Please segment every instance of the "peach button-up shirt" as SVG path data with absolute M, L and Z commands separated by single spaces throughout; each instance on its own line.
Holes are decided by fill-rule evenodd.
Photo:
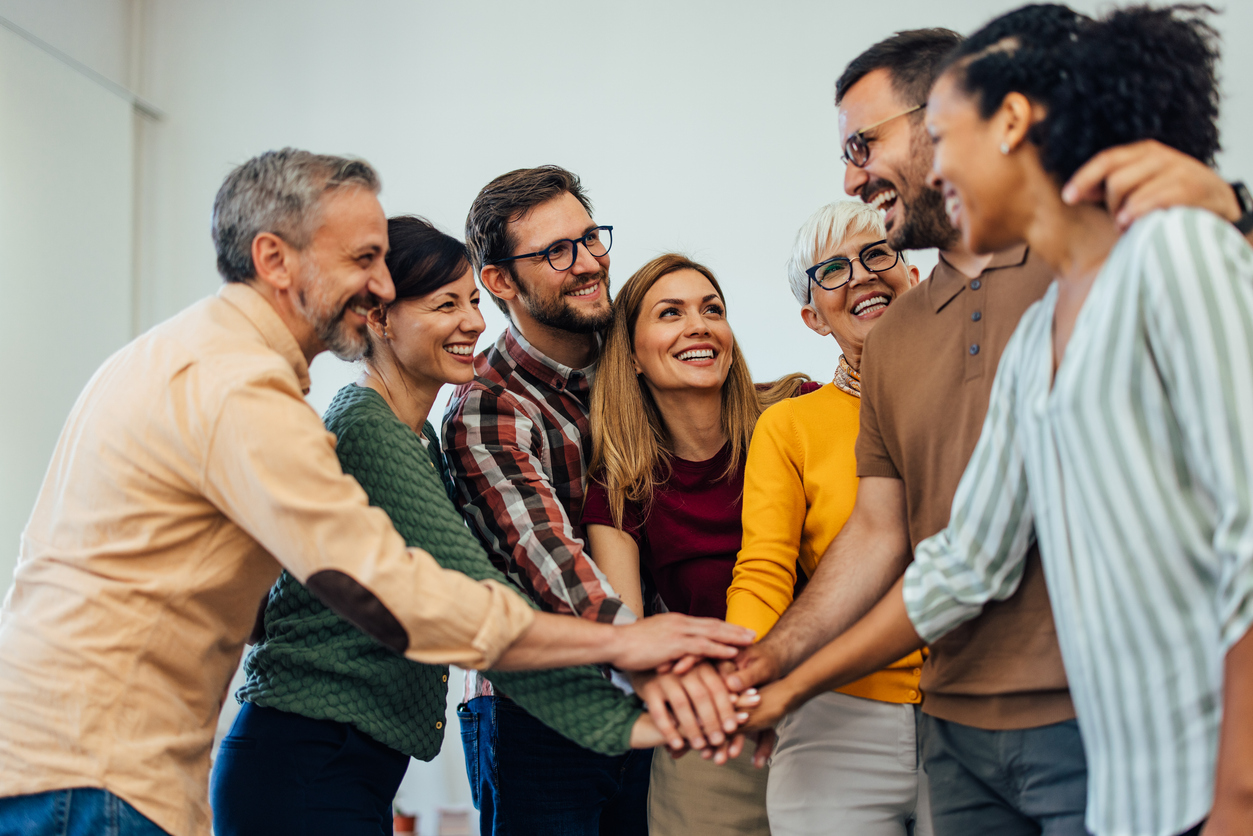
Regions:
M 0 796 L 97 786 L 115 793 L 172 835 L 210 833 L 207 793 L 210 750 L 219 709 L 265 594 L 284 566 L 357 625 L 415 661 L 487 668 L 532 622 L 533 612 L 514 591 L 440 568 L 427 552 L 407 548 L 387 517 L 339 467 L 334 440 L 302 397 L 308 386 L 308 366 L 293 336 L 266 300 L 246 283 L 230 285 L 138 338 L 107 360 L 83 391 L 68 418 L 22 541 L 20 559 L 0 617 Z

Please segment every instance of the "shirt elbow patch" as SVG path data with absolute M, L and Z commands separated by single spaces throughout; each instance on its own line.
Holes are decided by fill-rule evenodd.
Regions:
M 374 594 L 345 573 L 337 570 L 323 570 L 308 576 L 305 586 L 329 607 L 361 630 L 389 648 L 403 654 L 410 644 L 407 633 L 399 621 Z

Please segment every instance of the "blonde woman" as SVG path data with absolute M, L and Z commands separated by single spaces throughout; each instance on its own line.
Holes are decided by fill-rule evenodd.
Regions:
M 722 618 L 726 610 L 726 594 L 741 538 L 740 515 L 744 463 L 753 429 L 764 404 L 796 393 L 807 379 L 796 374 L 758 393 L 727 320 L 722 292 L 711 270 L 682 256 L 668 253 L 649 262 L 627 281 L 616 299 L 614 319 L 602 352 L 592 399 L 593 461 L 583 518 L 593 558 L 626 604 L 643 616 L 647 589 L 669 610 Z M 754 769 L 749 752 L 721 767 L 692 755 L 675 761 L 659 751 L 653 761 L 649 800 L 650 832 L 656 836 L 673 833 L 768 834 L 765 807 L 766 771 Z M 688 676 L 717 675 L 707 665 Z

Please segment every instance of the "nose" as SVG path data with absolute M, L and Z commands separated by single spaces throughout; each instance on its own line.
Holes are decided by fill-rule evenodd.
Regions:
M 470 305 L 465 316 L 463 316 L 460 326 L 462 331 L 472 335 L 476 338 L 486 330 L 486 323 L 478 306 Z
M 856 196 L 864 185 L 869 181 L 870 177 L 868 173 L 863 169 L 846 162 L 844 176 L 844 189 L 846 193 L 851 196 Z
M 575 246 L 576 259 L 570 271 L 575 275 L 584 275 L 593 274 L 608 268 L 608 254 L 600 257 L 593 256 L 583 243 L 579 242 Z
M 366 289 L 382 302 L 386 304 L 392 302 L 395 298 L 395 288 L 389 271 L 384 260 L 380 257 L 369 274 Z
M 688 321 L 686 331 L 686 336 L 696 336 L 710 333 L 710 328 L 706 317 L 703 312 L 693 311 L 688 317 Z
M 927 185 L 938 191 L 942 191 L 944 186 L 944 180 L 933 167 L 928 173 L 927 178 Z
M 854 288 L 868 283 L 874 280 L 877 275 L 866 269 L 859 258 L 854 260 L 851 265 L 851 275 L 847 286 L 850 291 Z

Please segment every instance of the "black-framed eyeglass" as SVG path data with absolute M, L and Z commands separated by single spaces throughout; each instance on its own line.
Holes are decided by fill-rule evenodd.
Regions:
M 813 283 L 826 290 L 837 290 L 850 282 L 853 274 L 852 261 L 859 261 L 868 272 L 879 273 L 890 269 L 896 265 L 900 256 L 899 252 L 889 247 L 885 239 L 869 244 L 862 248 L 853 260 L 840 255 L 811 266 L 805 272 Z
M 863 167 L 868 164 L 870 155 L 869 141 L 865 136 L 866 132 L 906 115 L 913 113 L 924 108 L 926 104 L 920 104 L 861 129 L 848 137 L 845 141 L 841 158 L 847 163 L 859 168 Z
M 561 272 L 571 269 L 577 259 L 577 248 L 581 243 L 592 257 L 600 257 L 606 255 L 611 248 L 613 226 L 598 226 L 576 239 L 559 239 L 543 250 L 511 256 L 487 262 L 492 265 L 496 265 L 523 258 L 544 256 L 554 270 Z

